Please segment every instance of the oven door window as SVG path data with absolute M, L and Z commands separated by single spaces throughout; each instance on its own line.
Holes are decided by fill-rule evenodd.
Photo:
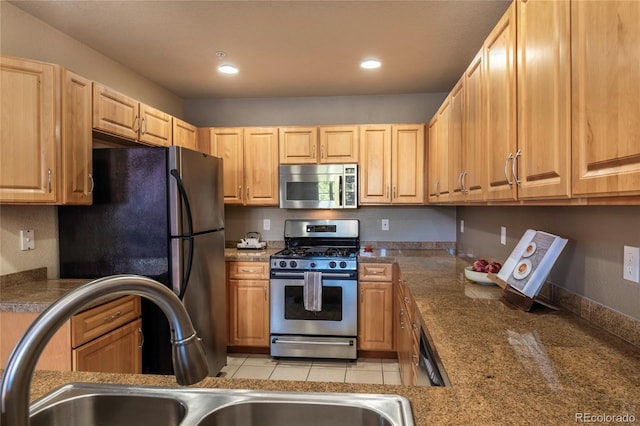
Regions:
M 312 320 L 335 321 L 342 321 L 342 310 L 343 300 L 342 287 L 333 287 L 323 286 L 322 291 L 322 310 L 318 312 L 307 311 L 304 307 L 303 290 L 303 286 L 298 285 L 296 286 L 285 286 L 285 297 L 284 316 L 286 320 Z

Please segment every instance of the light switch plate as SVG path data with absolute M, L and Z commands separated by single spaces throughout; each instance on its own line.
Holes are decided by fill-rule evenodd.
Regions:
M 263 222 L 263 230 L 267 231 L 270 230 L 270 219 L 264 219 Z
M 381 222 L 381 229 L 384 231 L 388 231 L 389 229 L 389 219 L 382 219 Z
M 21 250 L 24 251 L 30 250 L 34 250 L 35 248 L 34 230 L 20 230 L 20 238 Z
M 506 245 L 506 234 L 507 230 L 505 226 L 502 226 L 501 229 L 500 242 L 502 245 Z
M 464 220 L 460 220 L 460 233 L 464 233 Z

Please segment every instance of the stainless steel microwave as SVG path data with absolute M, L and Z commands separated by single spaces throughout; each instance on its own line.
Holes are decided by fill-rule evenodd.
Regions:
M 279 187 L 280 207 L 291 209 L 332 209 L 357 208 L 358 190 L 358 175 L 357 164 L 325 164 L 321 165 L 279 165 Z

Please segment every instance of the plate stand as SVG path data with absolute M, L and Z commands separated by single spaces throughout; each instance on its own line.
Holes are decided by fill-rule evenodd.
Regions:
M 536 303 L 553 310 L 559 310 L 558 306 L 554 304 L 548 299 L 539 295 L 532 298 L 525 295 L 519 292 L 512 287 L 505 281 L 497 277 L 496 273 L 488 273 L 487 277 L 496 283 L 502 290 L 502 295 L 505 300 L 523 311 L 530 311 Z

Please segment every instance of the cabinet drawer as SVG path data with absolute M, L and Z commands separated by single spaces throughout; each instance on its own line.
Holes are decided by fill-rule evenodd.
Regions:
M 393 271 L 393 264 L 375 263 L 359 263 L 359 281 L 392 281 Z
M 126 296 L 106 303 L 87 310 L 73 316 L 71 320 L 71 337 L 72 347 L 75 348 L 87 342 L 113 330 L 141 316 L 140 298 L 136 296 Z
M 229 262 L 229 279 L 269 279 L 269 262 Z

